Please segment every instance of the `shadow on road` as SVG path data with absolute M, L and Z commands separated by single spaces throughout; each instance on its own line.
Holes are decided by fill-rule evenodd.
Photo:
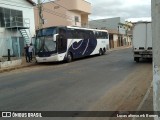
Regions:
M 138 61 L 137 63 L 141 64 L 145 63 L 152 64 L 152 59 L 140 59 L 139 63 Z
M 36 64 L 44 66 L 49 65 L 60 65 L 68 63 L 65 61 L 59 61 L 57 62 L 53 62 L 39 63 Z M 74 60 L 70 63 L 78 61 L 91 59 L 97 57 L 102 57 L 98 55 L 91 55 L 93 56 L 88 56 L 80 58 L 72 59 Z M 101 55 L 104 56 L 108 54 L 103 54 L 105 55 Z

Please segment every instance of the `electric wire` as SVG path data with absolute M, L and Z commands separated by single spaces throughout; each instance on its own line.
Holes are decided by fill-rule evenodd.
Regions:
M 53 1 L 49 0 L 51 4 L 55 4 L 67 10 L 69 10 L 69 9 Z

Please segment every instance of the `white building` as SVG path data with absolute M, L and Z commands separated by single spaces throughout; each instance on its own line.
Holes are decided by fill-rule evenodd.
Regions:
M 31 39 L 35 34 L 34 12 L 33 6 L 34 8 L 34 2 L 30 0 L 0 0 L 0 57 L 3 57 L 8 55 L 8 50 L 9 48 L 11 52 L 11 56 L 16 57 L 20 57 L 23 53 L 23 49 L 25 44 L 28 44 L 32 42 Z

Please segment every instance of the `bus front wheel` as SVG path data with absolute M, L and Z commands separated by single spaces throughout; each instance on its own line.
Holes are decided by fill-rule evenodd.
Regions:
M 73 59 L 71 54 L 70 51 L 67 55 L 67 61 L 68 63 L 72 61 Z
M 102 55 L 103 54 L 104 55 L 106 53 L 106 49 L 104 47 Z
M 99 51 L 99 55 L 100 57 L 103 53 L 102 49 L 100 49 Z
M 139 60 L 139 57 L 134 57 L 134 62 L 135 60 L 138 64 Z

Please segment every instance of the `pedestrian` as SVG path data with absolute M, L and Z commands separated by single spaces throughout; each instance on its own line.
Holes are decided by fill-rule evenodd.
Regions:
M 25 47 L 24 46 L 25 52 L 26 62 L 30 62 L 29 47 L 27 43 Z
M 33 46 L 31 42 L 29 48 L 29 54 L 31 62 L 32 60 L 33 50 Z

